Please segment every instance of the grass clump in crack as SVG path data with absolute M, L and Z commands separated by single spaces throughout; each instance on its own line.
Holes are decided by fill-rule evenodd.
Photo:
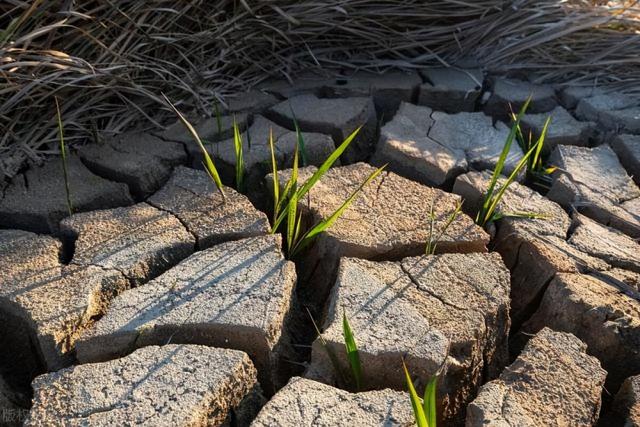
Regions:
M 273 222 L 271 230 L 272 234 L 276 233 L 282 224 L 286 223 L 286 242 L 287 254 L 290 259 L 307 247 L 318 235 L 331 227 L 340 217 L 356 198 L 365 186 L 377 177 L 384 169 L 386 165 L 379 168 L 372 172 L 367 178 L 330 216 L 322 220 L 302 234 L 302 213 L 299 208 L 298 204 L 321 179 L 354 139 L 362 127 L 359 127 L 342 142 L 304 183 L 299 187 L 298 182 L 299 158 L 301 135 L 299 128 L 296 129 L 297 141 L 294 152 L 293 165 L 290 176 L 281 193 L 275 154 L 275 146 L 272 131 L 269 137 L 269 144 L 271 151 L 273 182 L 272 196 L 273 200 Z
M 438 374 L 435 375 L 428 381 L 422 400 L 418 395 L 404 360 L 402 362 L 413 411 L 416 424 L 419 427 L 436 427 L 437 414 L 436 403 L 436 389 L 438 377 Z
M 513 170 L 500 187 L 497 187 L 499 178 L 502 172 L 512 145 L 518 131 L 521 120 L 525 113 L 532 98 L 529 97 L 515 118 L 514 122 L 495 167 L 490 182 L 489 187 L 485 194 L 480 208 L 476 216 L 475 222 L 479 225 L 483 227 L 493 222 L 505 217 L 538 218 L 543 218 L 544 215 L 532 212 L 506 211 L 497 211 L 497 207 L 510 184 L 513 183 L 527 165 L 534 154 L 539 151 L 544 138 L 539 139 L 527 150 L 522 158 L 518 162 Z

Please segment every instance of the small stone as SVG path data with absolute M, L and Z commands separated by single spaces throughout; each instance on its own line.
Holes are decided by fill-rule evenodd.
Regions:
M 573 215 L 574 221 L 573 232 L 567 241 L 583 252 L 595 257 L 602 259 L 612 266 L 623 268 L 640 273 L 640 244 L 630 237 L 615 230 L 602 225 L 582 215 L 576 213 Z
M 449 114 L 435 111 L 431 116 L 434 122 L 428 134 L 429 138 L 452 150 L 461 150 L 465 152 L 469 166 L 478 170 L 494 170 L 509 134 L 509 129 L 503 122 L 498 122 L 494 125 L 490 117 L 480 112 L 474 113 L 465 112 L 454 114 Z M 512 144 L 504 168 L 505 173 L 509 173 L 513 170 L 523 154 L 518 144 Z
M 640 374 L 632 377 L 627 378 L 616 395 L 612 406 L 618 425 L 623 425 L 627 427 L 635 427 L 640 426 Z
M 568 112 L 563 108 L 558 106 L 550 112 L 538 114 L 526 114 L 521 121 L 521 125 L 524 135 L 528 136 L 531 131 L 533 141 L 537 141 L 541 135 L 547 118 L 551 118 L 544 141 L 543 149 L 543 153 L 550 154 L 557 145 L 569 145 L 588 146 L 590 137 L 593 135 L 595 128 L 595 123 L 578 121 Z
M 314 95 L 307 94 L 296 96 L 280 103 L 270 109 L 270 118 L 285 125 L 290 129 L 294 129 L 294 116 L 301 130 L 305 132 L 316 132 L 331 135 L 337 147 L 353 132 L 359 127 L 362 126 L 358 134 L 343 155 L 343 159 L 349 164 L 367 158 L 372 150 L 376 138 L 377 120 L 374 105 L 370 97 L 361 97 L 334 99 L 319 98 Z
M 95 265 L 107 269 L 116 269 L 133 282 L 140 284 L 157 276 L 193 252 L 196 239 L 185 229 L 177 218 L 166 212 L 157 209 L 145 203 L 141 203 L 130 207 L 94 211 L 76 214 L 61 221 L 61 233 L 75 242 L 75 249 L 72 263 L 83 266 Z
M 237 113 L 241 112 L 248 113 L 260 113 L 279 102 L 278 98 L 277 98 L 271 94 L 258 90 L 254 90 L 238 94 L 229 99 L 227 111 L 229 113 Z
M 320 425 L 325 426 L 349 425 L 366 426 L 400 426 L 407 427 L 415 425 L 408 394 L 390 390 L 373 391 L 358 393 L 351 393 L 320 383 L 306 379 L 294 377 L 263 408 L 251 425 L 253 427 L 294 426 Z
M 33 166 L 21 175 L 15 177 L 4 193 L 4 197 L 0 202 L 0 224 L 7 228 L 18 228 L 41 233 L 52 233 L 58 230 L 60 220 L 69 215 L 63 172 L 62 158 L 56 158 L 46 162 L 42 167 Z M 91 173 L 81 162 L 76 155 L 67 156 L 67 162 L 70 196 L 73 212 L 79 212 L 130 205 L 133 201 L 125 184 L 110 182 Z
M 640 133 L 640 106 L 637 101 L 632 98 L 619 93 L 610 93 L 608 94 L 600 94 L 590 97 L 581 99 L 576 108 L 576 114 L 580 119 L 593 121 L 608 129 L 618 131 L 624 131 L 628 133 Z
M 479 69 L 469 69 L 450 67 L 440 67 L 438 68 L 428 68 L 421 71 L 421 73 L 427 82 L 420 86 L 420 93 L 418 103 L 434 109 L 444 111 L 448 113 L 467 112 L 474 111 L 482 90 L 484 78 L 482 71 Z
M 348 371 L 348 363 L 343 356 L 342 315 L 346 314 L 357 341 L 363 368 L 364 388 L 389 387 L 403 391 L 405 387 L 401 360 L 404 356 L 410 372 L 425 384 L 440 366 L 445 365 L 439 391 L 442 404 L 442 416 L 449 421 L 463 419 L 465 406 L 475 394 L 484 376 L 495 378 L 507 361 L 507 335 L 509 328 L 509 273 L 497 254 L 447 254 L 406 258 L 399 262 L 374 262 L 343 257 L 337 279 L 331 296 L 322 336 Z M 311 371 L 333 373 L 332 366 L 320 341 L 316 340 L 313 347 Z
M 305 261 L 313 275 L 300 281 L 321 301 L 325 299 L 334 278 L 339 259 L 344 256 L 378 260 L 387 259 L 397 259 L 424 253 L 429 234 L 431 205 L 435 214 L 434 230 L 441 230 L 459 201 L 459 197 L 412 181 L 390 172 L 383 172 L 366 186 L 341 217 L 327 230 L 318 236 Z M 362 162 L 357 164 L 330 169 L 309 192 L 309 198 L 298 204 L 311 225 L 329 217 L 376 169 Z M 485 252 L 489 236 L 466 215 L 459 215 L 438 242 L 438 251 L 443 252 Z M 302 183 L 316 171 L 315 167 L 300 168 L 298 182 Z M 280 182 L 283 186 L 292 171 L 280 171 Z
M 616 153 L 621 163 L 626 169 L 629 175 L 633 178 L 637 185 L 640 185 L 640 136 L 636 135 L 628 135 L 624 134 L 616 136 L 611 143 L 612 148 Z
M 623 202 L 640 197 L 640 189 L 627 174 L 611 147 L 605 144 L 593 148 L 558 145 L 549 159 L 549 163 L 559 168 L 553 175 L 554 182 L 546 197 L 555 201 L 567 209 L 577 208 L 580 212 L 606 225 L 610 225 L 634 237 L 640 236 L 640 225 L 640 221 L 634 218 L 619 205 Z
M 452 181 L 455 176 L 467 170 L 467 163 L 465 151 L 456 149 L 450 149 L 446 146 L 435 141 L 427 136 L 433 121 L 430 116 L 432 112 L 430 108 L 413 105 L 403 102 L 393 119 L 382 128 L 380 138 L 371 162 L 379 165 L 388 164 L 389 169 L 403 176 L 428 185 L 440 186 Z
M 213 348 L 197 345 L 166 345 L 149 347 L 139 350 L 124 358 L 103 363 L 75 366 L 38 377 L 33 383 L 34 393 L 33 405 L 25 426 L 72 425 L 112 426 L 136 425 L 173 426 L 222 425 L 231 412 L 241 404 L 242 399 L 256 387 L 256 371 L 247 355 L 238 351 Z
M 554 91 L 552 87 L 544 85 L 536 85 L 526 81 L 511 79 L 501 79 L 494 80 L 492 87 L 492 93 L 484 108 L 485 112 L 493 117 L 497 118 L 506 122 L 510 120 L 511 111 L 517 114 L 530 96 L 531 100 L 527 112 L 532 113 L 544 113 L 553 110 L 557 104 Z
M 259 372 L 261 385 L 271 392 L 279 383 L 281 357 L 285 356 L 289 347 L 289 337 L 285 328 L 296 278 L 294 264 L 284 259 L 280 249 L 280 237 L 270 235 L 224 243 L 194 254 L 173 268 L 145 285 L 126 292 L 116 299 L 107 313 L 77 345 L 77 357 L 82 363 L 108 360 L 122 356 L 137 348 L 170 342 L 195 344 L 238 349 L 249 353 Z
M 626 294 L 625 290 L 603 276 L 597 278 L 592 275 L 559 273 L 548 286 L 538 310 L 522 327 L 523 334 L 534 334 L 545 326 L 560 331 L 572 333 L 587 344 L 589 354 L 597 357 L 608 372 L 606 390 L 617 390 L 624 379 L 640 371 L 640 296 L 634 293 Z
M 125 133 L 108 139 L 104 143 L 84 145 L 79 151 L 79 155 L 84 164 L 95 174 L 110 180 L 127 184 L 132 194 L 139 199 L 144 199 L 163 185 L 169 177 L 174 166 L 186 163 L 187 156 L 181 144 L 165 141 L 153 135 L 142 133 Z
M 62 269 L 61 275 L 54 275 L 60 271 L 60 267 L 42 272 L 38 277 L 6 283 L 0 289 L 0 311 L 11 314 L 25 329 L 20 332 L 34 337 L 34 345 L 43 366 L 49 371 L 56 370 L 69 365 L 74 359 L 73 351 L 75 342 L 79 335 L 93 323 L 95 318 L 103 315 L 111 299 L 120 292 L 130 286 L 124 276 L 115 270 L 106 270 L 99 267 L 82 267 L 70 266 Z
M 224 188 L 226 199 L 222 197 L 212 180 L 205 171 L 200 171 L 183 167 L 177 167 L 168 182 L 163 188 L 148 199 L 146 202 L 159 209 L 169 212 L 178 218 L 191 234 L 195 236 L 198 248 L 202 249 L 221 242 L 253 236 L 262 235 L 268 233 L 270 228 L 266 216 L 254 208 L 247 198 L 228 187 Z
M 586 354 L 587 346 L 573 335 L 554 331 L 544 328 L 530 340 L 526 348 L 520 355 L 500 376 L 497 380 L 489 382 L 482 387 L 478 396 L 469 406 L 467 410 L 466 427 L 491 425 L 500 426 L 530 426 L 572 425 L 589 426 L 595 425 L 600 410 L 602 387 L 607 373 L 600 366 L 597 359 Z

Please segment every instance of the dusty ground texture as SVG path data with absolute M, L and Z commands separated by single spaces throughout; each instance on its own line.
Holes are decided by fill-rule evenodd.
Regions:
M 242 352 L 201 346 L 167 345 L 160 347 L 152 346 L 139 350 L 124 358 L 109 362 L 71 367 L 35 378 L 34 384 L 34 402 L 25 426 L 74 425 L 90 424 L 98 426 L 131 425 L 135 424 L 184 426 L 213 424 L 220 425 L 229 414 L 256 385 L 256 372 L 248 356 Z
M 561 333 L 545 328 L 540 331 L 528 344 L 516 361 L 506 368 L 497 380 L 489 382 L 482 387 L 478 396 L 469 406 L 467 412 L 466 426 L 499 425 L 535 426 L 546 425 L 592 425 L 596 422 L 600 404 L 600 396 L 606 373 L 601 367 L 597 359 L 586 354 L 586 345 L 571 334 Z
M 98 142 L 71 150 L 68 158 L 70 213 L 61 158 L 30 166 L 10 182 L 0 182 L 0 425 L 12 414 L 34 425 L 273 425 L 411 425 L 413 421 L 402 366 L 403 357 L 419 392 L 436 372 L 438 425 L 637 425 L 637 379 L 640 374 L 640 132 L 638 99 L 590 86 L 541 86 L 523 74 L 487 75 L 475 61 L 461 60 L 454 65 L 379 74 L 362 70 L 333 75 L 308 72 L 289 81 L 271 79 L 210 109 L 208 117 L 191 112 L 184 100 L 175 100 L 195 127 L 221 174 L 225 198 L 202 167 L 203 153 L 182 122 L 167 118 L 168 127 L 97 135 Z M 285 233 L 271 235 L 273 181 L 269 137 L 273 133 L 276 163 L 283 187 L 298 146 L 301 186 L 345 138 L 361 125 L 360 132 L 342 157 L 298 203 L 302 233 L 318 222 L 326 221 L 378 166 L 387 168 L 361 190 L 340 218 L 301 252 L 288 253 Z M 511 108 L 516 112 L 531 94 L 532 103 L 521 124 L 524 137 L 538 138 L 551 117 L 542 154 L 543 167 L 556 167 L 550 177 L 520 173 L 495 208 L 498 215 L 483 228 L 475 220 L 509 131 Z M 362 385 L 356 384 L 344 348 L 343 315 L 349 319 L 363 367 Z M 243 139 L 244 187 L 236 187 L 234 121 Z M 508 174 L 523 156 L 522 146 L 514 140 L 503 173 Z M 435 255 L 426 255 L 428 241 L 435 245 Z M 460 202 L 463 212 L 448 223 Z M 336 369 L 326 348 L 335 355 Z

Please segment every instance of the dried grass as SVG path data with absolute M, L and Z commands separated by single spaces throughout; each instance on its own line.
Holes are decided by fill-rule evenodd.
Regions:
M 43 154 L 55 152 L 56 126 L 54 95 L 60 98 L 67 142 L 72 144 L 98 138 L 98 130 L 117 132 L 137 124 L 157 124 L 167 109 L 159 94 L 163 93 L 207 114 L 213 114 L 215 101 L 224 105 L 225 97 L 275 74 L 285 76 L 309 67 L 365 69 L 378 72 L 387 67 L 414 68 L 453 61 L 472 54 L 491 71 L 527 70 L 535 72 L 539 81 L 567 81 L 590 86 L 594 81 L 633 94 L 640 92 L 640 14 L 637 1 L 617 2 L 529 0 L 494 1 L 434 0 L 280 0 L 276 1 L 212 0 L 85 0 L 81 1 L 39 0 L 4 0 L 0 6 L 0 74 L 0 173 L 12 177 L 27 158 L 36 160 Z

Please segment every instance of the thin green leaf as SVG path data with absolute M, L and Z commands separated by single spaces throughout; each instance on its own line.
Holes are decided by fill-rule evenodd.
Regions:
M 423 401 L 423 408 L 429 427 L 436 427 L 437 419 L 437 413 L 436 400 L 437 398 L 436 391 L 438 376 L 434 375 L 430 380 L 427 385 L 425 389 Z
M 418 427 L 430 427 L 429 423 L 424 411 L 423 404 L 420 399 L 416 391 L 407 368 L 404 359 L 402 362 L 407 384 L 408 389 L 416 423 Z
M 56 106 L 58 129 L 59 133 L 59 142 L 61 154 L 62 161 L 63 175 L 65 187 L 66 199 L 67 206 L 69 215 L 73 215 L 73 206 L 71 200 L 69 180 L 67 162 L 66 150 L 66 146 L 64 140 L 64 132 L 60 109 L 57 97 L 54 97 L 55 102 Z
M 244 188 L 244 177 L 245 171 L 243 153 L 243 144 L 242 137 L 234 114 L 233 120 L 233 124 L 234 142 L 236 161 L 235 170 L 236 174 L 235 178 L 236 182 L 236 187 L 239 192 L 243 192 Z
M 334 211 L 330 216 L 320 221 L 312 228 L 303 235 L 298 244 L 294 246 L 292 254 L 295 254 L 309 245 L 317 235 L 325 231 L 334 224 L 351 204 L 366 185 L 378 176 L 384 169 L 386 165 L 383 166 L 373 171 L 363 183 L 355 190 L 352 193 L 342 204 L 339 208 Z
M 430 205 L 430 210 L 429 217 L 430 219 L 428 239 L 426 247 L 426 251 L 425 251 L 427 255 L 433 254 L 435 252 L 435 248 L 433 246 L 434 241 L 433 237 L 434 233 L 434 225 L 435 221 L 434 204 L 435 198 L 432 198 Z
M 357 346 L 354 335 L 347 318 L 346 314 L 343 309 L 343 332 L 345 343 L 345 347 L 347 355 L 347 358 L 350 364 L 353 378 L 356 386 L 356 391 L 360 391 L 362 387 L 362 367 Z
M 461 212 L 462 206 L 462 201 L 457 201 L 455 209 L 452 211 L 437 237 L 433 241 L 430 246 L 431 250 L 428 254 L 435 254 L 438 242 L 440 241 L 452 223 L 454 222 Z
M 348 382 L 345 374 L 342 369 L 336 354 L 333 350 L 328 344 L 322 335 L 312 315 L 308 308 L 306 308 L 308 314 L 314 327 L 319 339 L 321 344 L 325 350 L 333 366 L 335 371 L 339 376 L 343 386 L 347 386 Z
M 274 205 L 273 219 L 274 223 L 279 213 L 280 198 L 280 194 L 279 181 L 278 170 L 275 152 L 275 147 L 273 135 L 273 130 L 274 129 L 270 128 L 269 139 L 269 143 L 271 154 L 272 171 L 273 179 L 273 207 Z M 275 233 L 275 228 L 272 227 L 271 234 Z
M 287 207 L 287 250 L 290 255 L 295 241 L 296 228 L 297 212 L 297 194 L 294 192 L 291 197 Z
M 203 163 L 207 171 L 224 199 L 226 198 L 221 180 L 218 172 L 213 161 L 210 156 L 195 129 L 189 122 L 177 109 L 163 93 L 162 95 L 167 103 L 176 114 L 185 127 L 186 127 L 199 147 L 203 155 L 204 159 Z
M 541 170 L 542 162 L 541 154 L 544 143 L 551 120 L 551 115 L 546 120 L 543 127 L 541 134 L 536 143 L 536 150 L 533 155 L 532 162 L 533 167 L 533 171 L 537 172 L 537 171 Z
M 291 110 L 296 134 L 297 143 L 301 152 L 301 156 L 302 166 L 307 166 L 307 161 L 305 143 L 294 112 L 292 108 Z

